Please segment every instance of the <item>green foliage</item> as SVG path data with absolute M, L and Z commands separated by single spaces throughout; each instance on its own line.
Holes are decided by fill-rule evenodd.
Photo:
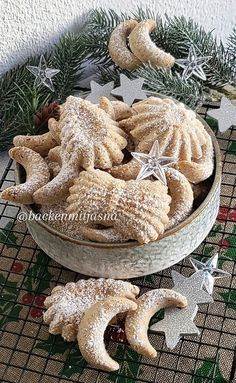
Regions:
M 149 90 L 155 92 L 170 96 L 178 100 L 183 102 L 192 108 L 195 107 L 201 96 L 202 91 L 201 87 L 199 83 L 192 79 L 188 81 L 183 81 L 178 73 L 174 73 L 170 70 L 158 69 L 149 65 L 145 65 L 137 70 L 137 74 L 145 79 L 144 87 Z
M 62 102 L 65 101 L 66 97 L 74 93 L 77 87 L 82 73 L 81 66 L 86 54 L 82 40 L 81 35 L 66 34 L 68 35 L 63 36 L 57 46 L 50 61 L 50 65 L 54 68 L 59 69 L 60 71 L 53 80 L 54 85 L 55 89 L 55 98 Z
M 23 283 L 23 287 L 28 291 L 33 292 L 37 292 L 37 294 L 40 294 L 44 292 L 50 285 L 50 280 L 52 279 L 52 275 L 47 269 L 47 267 L 49 260 L 48 256 L 42 251 L 39 251 L 37 255 L 36 256 L 36 262 L 30 267 L 26 273 L 26 276 Z
M 44 340 L 37 342 L 35 348 L 40 349 L 46 351 L 50 356 L 58 354 L 62 355 L 66 354 L 66 357 L 64 365 L 60 371 L 58 375 L 69 378 L 75 373 L 82 373 L 87 364 L 80 352 L 76 343 L 72 342 L 69 343 L 64 341 L 62 337 L 59 335 L 56 336 L 49 334 L 48 338 Z
M 120 83 L 120 75 L 121 73 L 125 75 L 130 78 L 135 78 L 135 74 L 134 72 L 130 72 L 127 70 L 121 70 L 120 68 L 112 66 L 108 67 L 98 66 L 97 74 L 97 78 L 98 82 L 102 84 L 106 84 L 107 82 L 114 81 L 115 86 L 118 86 Z
M 228 243 L 228 247 L 229 246 L 224 254 L 225 257 L 231 260 L 236 261 L 236 225 L 234 225 L 233 228 L 232 233 L 225 237 L 225 241 Z
M 222 293 L 219 294 L 223 297 L 225 304 L 226 302 L 227 307 L 232 309 L 236 311 L 236 291 L 232 290 L 230 291 L 229 289 L 229 291 Z
M 46 59 L 48 66 L 61 70 L 53 80 L 55 87 L 55 93 L 43 85 L 37 86 L 34 85 L 35 78 L 26 68 L 27 65 L 38 65 L 39 57 L 27 60 L 24 64 L 13 69 L 6 73 L 0 80 L 0 151 L 7 149 L 12 142 L 13 137 L 18 134 L 38 134 L 39 132 L 33 123 L 33 117 L 36 112 L 44 106 L 56 99 L 62 102 L 66 97 L 74 92 L 78 86 L 78 81 L 81 75 L 81 65 L 85 56 L 85 52 L 80 35 L 66 34 L 59 42 L 54 51 Z
M 19 318 L 19 315 L 23 307 L 15 302 L 17 298 L 18 294 L 18 292 L 17 283 L 8 281 L 6 279 L 3 275 L 0 274 L 0 287 L 3 286 L 1 291 L 0 300 L 0 330 L 3 330 L 6 324 L 10 322 L 17 322 Z
M 122 21 L 128 17 L 123 14 L 119 16 L 113 9 L 106 10 L 99 8 L 100 9 L 95 9 L 90 12 L 82 34 L 82 38 L 84 49 L 87 55 L 87 59 L 88 59 L 95 63 L 99 63 L 105 65 L 109 65 L 113 63 L 109 55 L 108 46 L 109 38 L 111 33 L 116 26 Z
M 192 383 L 204 383 L 208 381 L 213 381 L 216 383 L 227 383 L 227 382 L 223 377 L 220 370 L 219 365 L 219 358 L 217 357 L 215 358 L 206 358 L 202 364 L 201 367 L 196 370 L 195 369 L 194 375 L 192 381 Z
M 231 141 L 229 147 L 227 151 L 228 154 L 232 154 L 236 155 L 236 143 L 235 141 Z
M 14 226 L 14 222 L 10 221 L 5 225 L 5 227 L 1 229 L 0 230 L 0 243 L 4 243 L 5 244 L 7 248 L 16 248 L 18 247 L 17 243 L 17 239 L 13 231 L 12 230 Z
M 129 383 L 135 379 L 137 378 L 139 371 L 139 362 L 140 356 L 134 351 L 130 348 L 124 345 L 118 343 L 117 347 L 116 352 L 114 356 L 114 359 L 124 360 L 121 365 L 119 372 L 119 376 L 115 373 L 113 373 L 109 374 L 108 378 L 111 382 L 122 383 Z

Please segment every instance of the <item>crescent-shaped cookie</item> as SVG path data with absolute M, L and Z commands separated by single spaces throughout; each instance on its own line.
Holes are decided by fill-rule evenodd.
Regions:
M 43 158 L 44 157 L 48 154 L 49 150 L 59 144 L 57 142 L 52 136 L 51 132 L 47 132 L 47 133 L 40 135 L 31 136 L 27 135 L 19 135 L 14 137 L 13 142 L 14 146 L 21 146 L 29 148 L 40 154 Z
M 77 337 L 78 343 L 81 353 L 87 362 L 93 367 L 107 371 L 114 371 L 119 369 L 119 364 L 109 356 L 106 350 L 104 342 L 104 332 L 110 321 L 118 314 L 128 312 L 132 312 L 137 309 L 137 303 L 122 297 L 110 297 L 93 305 L 90 309 L 86 311 L 80 323 Z
M 46 162 L 40 155 L 29 148 L 25 147 L 15 147 L 9 150 L 9 156 L 19 163 L 24 167 L 26 174 L 26 182 L 22 184 L 10 187 L 5 190 L 1 193 L 1 197 L 6 200 L 21 204 L 31 204 L 34 202 L 33 197 L 33 193 L 38 189 L 49 182 L 50 176 L 49 169 Z
M 157 26 L 155 20 L 149 19 L 139 22 L 132 31 L 129 36 L 129 40 L 130 48 L 134 55 L 143 63 L 149 63 L 156 66 L 166 68 L 170 68 L 174 65 L 175 61 L 174 57 L 170 54 L 165 52 L 156 46 L 154 42 L 151 39 L 149 33 L 153 31 Z
M 115 296 L 124 297 L 133 301 L 139 292 L 139 288 L 131 283 L 123 281 L 110 279 L 95 279 L 91 278 L 87 280 L 80 280 L 75 283 L 68 283 L 64 286 L 57 286 L 52 290 L 51 295 L 47 297 L 44 303 L 47 310 L 44 314 L 44 319 L 45 323 L 49 324 L 49 332 L 54 335 L 59 334 L 67 341 L 75 341 L 79 325 L 83 315 L 92 305 L 108 297 Z
M 184 307 L 187 305 L 187 301 L 185 297 L 178 293 L 173 290 L 165 289 L 154 289 L 156 290 L 151 290 L 139 297 L 136 301 L 137 305 L 138 305 L 137 310 L 128 313 L 125 323 L 125 330 L 128 341 L 132 349 L 145 356 L 151 358 L 155 358 L 157 354 L 156 350 L 152 346 L 149 341 L 147 333 L 149 323 L 152 316 L 158 311 L 163 308 L 170 307 Z
M 131 20 L 126 20 L 118 25 L 111 34 L 109 42 L 108 47 L 109 52 L 112 59 L 120 68 L 129 70 L 133 70 L 140 66 L 141 64 L 140 60 L 128 49 L 127 43 L 127 39 L 131 32 L 138 24 L 137 20 L 133 20 L 129 19 Z
M 185 219 L 191 214 L 193 206 L 194 197 L 192 188 L 190 183 L 184 175 L 175 169 L 169 168 L 164 168 L 167 181 L 167 184 L 171 198 L 170 210 L 168 214 L 169 219 L 169 223 L 167 225 L 166 229 L 169 229 L 175 226 L 181 222 Z

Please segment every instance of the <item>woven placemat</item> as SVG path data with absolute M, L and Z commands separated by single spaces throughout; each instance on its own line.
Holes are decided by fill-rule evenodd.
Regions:
M 213 296 L 215 303 L 210 305 L 201 305 L 195 322 L 201 332 L 200 336 L 185 336 L 174 350 L 170 351 L 166 348 L 163 334 L 150 334 L 151 342 L 157 350 L 158 355 L 155 361 L 142 357 L 127 346 L 124 333 L 110 327 L 107 333 L 106 340 L 108 351 L 120 364 L 120 370 L 114 373 L 107 373 L 96 370 L 87 365 L 80 353 L 76 343 L 67 343 L 59 336 L 49 335 L 47 326 L 42 321 L 44 299 L 55 285 L 78 280 L 81 276 L 60 266 L 39 249 L 27 231 L 25 224 L 17 222 L 18 207 L 0 201 L 1 220 L 0 232 L 0 383 L 63 383 L 67 382 L 100 383 L 106 382 L 125 383 L 157 382 L 161 383 L 184 382 L 202 383 L 215 382 L 220 383 L 236 381 L 234 376 L 236 363 L 235 351 L 236 339 L 236 270 L 235 266 L 236 256 L 236 195 L 235 180 L 236 158 L 236 130 L 232 129 L 217 135 L 223 156 L 223 178 L 221 194 L 221 206 L 217 221 L 207 238 L 193 254 L 200 257 L 211 255 L 220 250 L 220 267 L 229 272 L 232 277 L 216 280 Z M 158 287 L 172 287 L 170 268 L 161 273 L 134 279 L 133 282 L 141 287 L 141 292 Z M 11 160 L 5 170 L 0 186 L 1 190 L 14 183 L 14 174 Z M 187 276 L 192 274 L 193 270 L 188 259 L 172 268 Z M 200 111 L 204 117 L 208 106 Z M 215 128 L 214 123 L 210 119 L 209 123 Z

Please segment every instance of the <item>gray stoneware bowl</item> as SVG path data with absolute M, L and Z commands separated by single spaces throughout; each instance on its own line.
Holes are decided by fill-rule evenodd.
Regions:
M 99 243 L 74 239 L 57 231 L 44 222 L 35 220 L 26 222 L 29 231 L 35 241 L 43 251 L 60 264 L 72 270 L 89 276 L 122 279 L 137 277 L 154 273 L 167 268 L 177 263 L 195 250 L 209 233 L 216 219 L 219 207 L 220 199 L 221 169 L 222 171 L 221 156 L 219 146 L 215 137 L 212 131 L 204 120 L 198 117 L 201 121 L 212 138 L 215 154 L 215 169 L 212 186 L 207 196 L 201 204 L 187 219 L 177 226 L 165 232 L 157 241 L 142 245 L 135 241 L 131 241 L 126 243 L 115 244 Z M 21 167 L 17 164 L 16 171 L 16 180 L 19 184 L 22 180 L 22 174 Z M 23 212 L 29 214 L 32 207 L 23 205 L 21 207 Z

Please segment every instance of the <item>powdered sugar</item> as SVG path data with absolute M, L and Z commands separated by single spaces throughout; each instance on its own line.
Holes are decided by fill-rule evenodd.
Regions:
M 45 301 L 45 305 L 48 309 L 43 316 L 46 323 L 50 324 L 50 332 L 55 333 L 55 328 L 57 332 L 60 325 L 60 331 L 66 340 L 74 340 L 75 335 L 84 312 L 95 303 L 109 296 L 121 296 L 133 299 L 139 293 L 139 289 L 128 282 L 118 281 L 110 279 L 101 279 L 95 280 L 96 279 L 80 280 L 76 283 L 69 283 L 63 287 L 59 288 L 57 287 L 52 292 L 51 296 L 47 297 Z M 70 332 L 63 332 L 63 328 L 65 328 L 69 325 L 71 325 Z

